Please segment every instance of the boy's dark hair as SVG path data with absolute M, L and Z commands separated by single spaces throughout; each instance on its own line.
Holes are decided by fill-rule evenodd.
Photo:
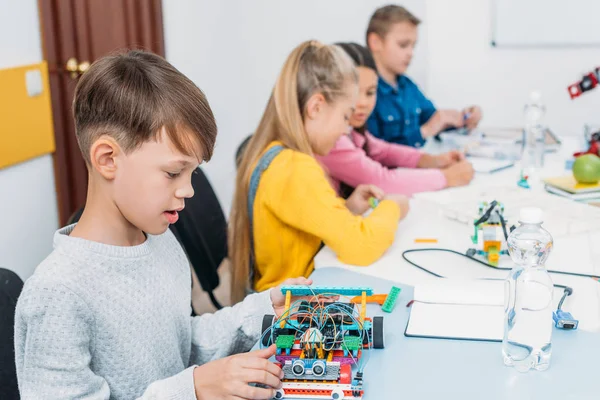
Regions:
M 126 152 L 134 150 L 149 140 L 155 140 L 163 127 L 178 150 L 187 155 L 194 155 L 200 160 L 208 161 L 212 156 L 217 130 L 215 119 L 204 93 L 189 79 L 163 58 L 155 54 L 137 50 L 106 56 L 93 63 L 80 79 L 76 87 L 73 105 L 73 112 L 78 143 L 86 163 L 90 165 L 90 149 L 95 140 L 105 134 L 113 137 Z M 202 154 L 194 154 L 191 136 L 200 143 Z
M 348 43 L 336 43 L 336 45 L 342 48 L 350 57 L 353 61 L 356 67 L 366 67 L 371 69 L 377 72 L 377 68 L 373 57 L 369 49 L 357 43 L 350 42 Z
M 387 5 L 377 9 L 371 17 L 368 26 L 366 34 L 366 43 L 369 47 L 368 38 L 371 33 L 375 33 L 382 38 L 384 38 L 394 24 L 402 22 L 409 22 L 416 26 L 420 24 L 421 21 L 404 7 L 396 5 Z

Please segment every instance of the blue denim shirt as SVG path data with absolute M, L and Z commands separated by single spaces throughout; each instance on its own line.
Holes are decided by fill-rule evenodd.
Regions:
M 371 134 L 386 141 L 416 147 L 422 147 L 426 141 L 421 134 L 421 126 L 427 122 L 437 110 L 431 101 L 427 99 L 414 82 L 404 75 L 399 75 L 397 81 L 397 89 L 391 86 L 380 77 L 378 83 L 376 107 L 367 122 L 368 129 Z

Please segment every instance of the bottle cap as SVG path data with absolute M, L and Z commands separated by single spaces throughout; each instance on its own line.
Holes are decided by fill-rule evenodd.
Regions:
M 543 222 L 543 213 L 540 208 L 532 207 L 527 207 L 520 210 L 519 221 L 520 223 L 533 224 L 539 224 Z

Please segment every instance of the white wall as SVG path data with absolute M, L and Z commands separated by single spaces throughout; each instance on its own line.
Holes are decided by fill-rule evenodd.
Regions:
M 0 170 L 0 208 L 1 212 L 0 225 L 0 266 L 15 271 L 24 279 L 29 278 L 36 266 L 52 251 L 52 239 L 54 231 L 58 228 L 58 220 L 52 156 L 46 155 L 15 166 Z M 17 2 L 9 0 L 0 0 L 0 69 L 41 62 L 42 56 L 37 4 L 37 0 L 21 0 Z M 3 131 L 0 124 L 0 135 L 17 133 Z
M 368 19 L 375 8 L 390 1 L 330 0 L 279 1 L 275 0 L 220 0 L 163 0 L 163 7 L 167 58 L 205 91 L 217 118 L 219 134 L 213 160 L 205 168 L 225 210 L 229 210 L 234 188 L 234 152 L 241 140 L 256 127 L 279 69 L 290 50 L 303 40 L 314 38 L 324 42 L 353 41 L 364 43 L 364 33 Z M 585 123 L 600 124 L 600 89 L 587 93 L 575 100 L 570 99 L 566 88 L 600 63 L 600 48 L 517 49 L 491 47 L 491 0 L 408 0 L 400 2 L 425 21 L 420 28 L 420 38 L 414 62 L 407 74 L 417 81 L 438 107 L 462 107 L 473 103 L 481 105 L 484 111 L 484 126 L 504 127 L 522 125 L 522 110 L 531 89 L 541 90 L 547 108 L 547 123 L 560 135 L 579 135 Z
M 500 127 L 517 126 L 523 123 L 523 107 L 531 90 L 536 89 L 540 90 L 547 108 L 547 123 L 558 135 L 578 135 L 582 133 L 584 123 L 600 123 L 600 89 L 589 92 L 574 100 L 569 97 L 567 87 L 582 77 L 582 72 L 588 72 L 600 64 L 600 47 L 539 49 L 531 48 L 491 48 L 491 0 L 426 0 L 428 50 L 427 69 L 427 93 L 439 107 L 460 107 L 473 103 L 481 105 L 484 111 L 484 120 L 482 125 Z M 540 9 L 540 18 L 544 17 L 544 9 Z
M 279 71 L 286 57 L 293 48 L 304 40 L 315 39 L 328 43 L 340 41 L 353 41 L 364 44 L 364 36 L 368 20 L 375 9 L 390 1 L 336 0 L 304 0 L 300 1 L 254 0 L 250 1 L 238 0 L 163 0 L 163 10 L 167 59 L 188 76 L 205 92 L 216 116 L 219 132 L 213 160 L 205 168 L 225 211 L 229 210 L 234 190 L 235 169 L 234 156 L 238 144 L 257 126 Z M 419 47 L 409 73 L 419 84 L 424 85 L 427 74 L 425 64 L 427 45 L 425 24 L 421 29 L 422 34 Z M 401 3 L 425 21 L 425 2 L 418 0 L 408 0 Z
M 219 133 L 214 159 L 205 167 L 225 210 L 229 210 L 234 189 L 234 152 L 241 140 L 256 127 L 280 67 L 290 50 L 303 40 L 314 38 L 324 42 L 347 41 L 364 42 L 364 33 L 368 19 L 374 9 L 389 1 L 327 0 L 280 1 L 276 0 L 163 0 L 163 7 L 167 58 L 206 92 L 217 118 Z M 570 49 L 515 49 L 491 47 L 491 0 L 408 0 L 401 2 L 423 20 L 415 59 L 408 74 L 416 80 L 439 107 L 458 107 L 476 102 L 484 107 L 484 126 L 513 126 L 521 123 L 523 105 L 531 88 L 542 90 L 548 110 L 548 123 L 560 134 L 579 134 L 585 122 L 600 124 L 600 89 L 593 91 L 571 101 L 565 88 L 600 62 L 600 48 Z M 26 279 L 39 262 L 51 251 L 52 235 L 58 224 L 52 157 L 45 156 L 0 171 L 0 208 L 2 212 L 0 235 L 0 265 L 15 270 Z M 0 0 L 0 68 L 40 62 L 42 57 L 36 0 Z

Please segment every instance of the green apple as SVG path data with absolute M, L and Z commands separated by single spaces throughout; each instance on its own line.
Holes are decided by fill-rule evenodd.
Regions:
M 600 179 L 600 157 L 593 154 L 586 154 L 576 158 L 572 169 L 574 177 L 579 183 L 588 184 L 593 184 L 597 183 Z

